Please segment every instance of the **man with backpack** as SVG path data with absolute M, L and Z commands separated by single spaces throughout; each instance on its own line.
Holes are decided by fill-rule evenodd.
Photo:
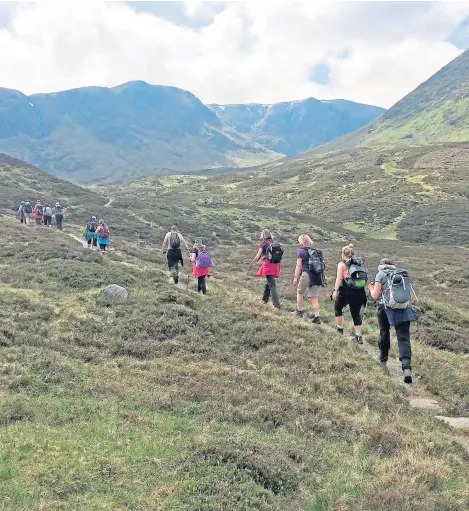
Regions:
M 319 288 L 325 286 L 325 265 L 322 251 L 317 249 L 312 249 L 312 239 L 306 234 L 302 234 L 298 239 L 301 248 L 297 250 L 297 262 L 293 282 L 293 286 L 297 286 L 297 305 L 294 314 L 301 317 L 305 314 L 303 306 L 305 293 L 307 292 L 309 298 L 314 312 L 312 323 L 317 324 L 321 324 L 320 315 L 320 308 L 318 298 Z
M 412 356 L 410 338 L 410 323 L 418 319 L 411 306 L 411 301 L 413 290 L 409 273 L 406 269 L 396 267 L 390 259 L 381 259 L 374 284 L 370 283 L 368 287 L 372 300 L 379 300 L 378 315 L 378 320 L 380 331 L 378 344 L 380 350 L 379 361 L 383 368 L 386 368 L 390 346 L 390 326 L 394 327 L 398 341 L 399 357 L 402 366 L 404 382 L 408 384 L 412 383 L 411 360 Z
M 35 217 L 34 213 L 33 212 L 33 208 L 32 204 L 28 201 L 26 201 L 23 206 L 23 211 L 26 225 L 31 225 L 32 221 Z
M 40 225 L 43 223 L 44 211 L 44 207 L 41 202 L 39 199 L 34 207 L 33 212 L 35 216 L 36 225 Z
M 57 229 L 61 231 L 63 230 L 63 209 L 62 205 L 58 202 L 56 202 L 55 206 L 53 209 L 53 216 L 54 214 Z
M 53 213 L 52 209 L 49 204 L 46 203 L 44 206 L 44 212 L 43 216 L 44 226 L 48 226 L 50 229 L 52 226 L 52 219 Z
M 177 226 L 173 225 L 170 230 L 165 236 L 162 246 L 163 254 L 167 254 L 168 267 L 172 275 L 175 284 L 178 284 L 179 278 L 179 263 L 183 266 L 183 261 L 181 249 L 181 242 L 184 246 L 190 255 L 190 251 L 187 242 L 179 231 Z

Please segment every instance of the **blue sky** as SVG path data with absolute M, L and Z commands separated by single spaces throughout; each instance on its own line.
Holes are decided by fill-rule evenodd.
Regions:
M 0 86 L 19 89 L 27 93 L 57 90 L 88 85 L 113 86 L 126 81 L 141 79 L 150 83 L 176 86 L 189 90 L 206 102 L 230 103 L 241 102 L 270 102 L 316 97 L 320 99 L 343 98 L 388 107 L 425 80 L 469 46 L 469 2 L 371 2 L 323 3 L 273 0 L 268 3 L 254 0 L 246 2 L 90 2 L 75 0 L 42 0 L 25 4 L 0 2 L 0 56 L 2 67 Z

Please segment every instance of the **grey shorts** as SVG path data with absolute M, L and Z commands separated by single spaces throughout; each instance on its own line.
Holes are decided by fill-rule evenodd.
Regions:
M 310 298 L 318 298 L 319 286 L 317 285 L 310 286 L 309 288 L 310 280 L 309 276 L 307 272 L 303 272 L 297 285 L 297 293 L 304 296 L 307 290 L 307 296 Z

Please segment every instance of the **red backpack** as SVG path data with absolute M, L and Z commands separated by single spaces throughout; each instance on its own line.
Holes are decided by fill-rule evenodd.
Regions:
M 109 238 L 109 230 L 107 226 L 108 225 L 101 225 L 99 231 L 98 236 L 101 238 L 105 239 Z

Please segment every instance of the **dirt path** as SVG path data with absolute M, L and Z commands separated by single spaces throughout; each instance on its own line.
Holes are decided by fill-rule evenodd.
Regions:
M 448 424 L 453 429 L 454 435 L 454 439 L 469 453 L 469 418 L 463 417 L 448 417 L 444 414 L 446 405 L 435 395 L 428 391 L 423 383 L 413 375 L 413 383 L 409 385 L 403 382 L 402 371 L 400 364 L 397 360 L 390 358 L 387 364 L 387 370 L 382 369 L 392 378 L 398 381 L 406 390 L 407 398 L 410 406 L 427 412 L 431 414 L 436 418 Z M 362 347 L 378 364 L 378 349 L 369 343 L 364 342 Z M 325 330 L 335 332 L 335 328 L 324 324 L 319 327 Z
M 108 202 L 103 206 L 106 207 L 110 207 L 112 204 L 114 200 L 113 198 L 110 198 Z
M 72 233 L 67 233 L 70 237 L 79 243 L 85 248 L 87 248 L 87 242 L 81 238 L 77 236 Z

